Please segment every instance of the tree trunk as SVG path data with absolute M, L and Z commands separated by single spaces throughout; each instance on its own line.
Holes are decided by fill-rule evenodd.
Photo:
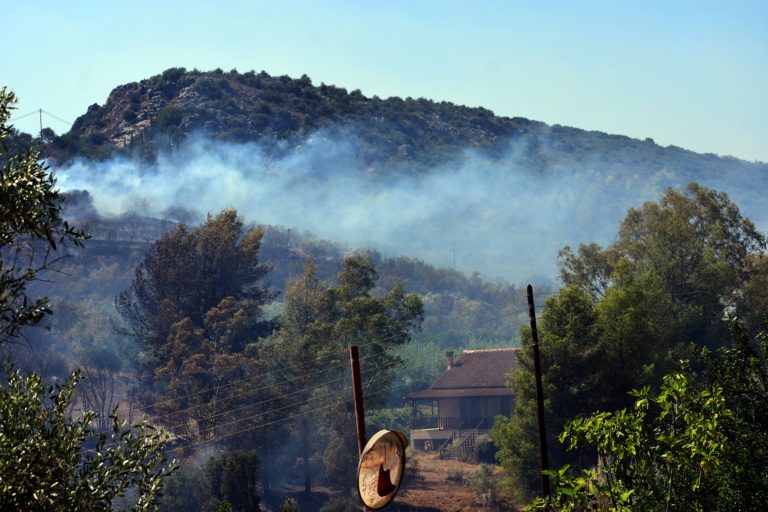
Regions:
M 309 431 L 306 419 L 302 421 L 302 428 L 303 432 L 302 439 L 302 445 L 304 469 L 304 483 L 305 493 L 309 494 L 311 491 L 311 483 L 309 461 Z

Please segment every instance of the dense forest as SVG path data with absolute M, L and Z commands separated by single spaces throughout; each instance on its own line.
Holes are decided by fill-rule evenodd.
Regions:
M 523 172 L 560 181 L 584 170 L 620 204 L 632 201 L 609 240 L 551 240 L 561 251 L 539 256 L 557 261 L 560 277 L 538 287 L 540 335 L 554 494 L 531 506 L 564 510 L 610 509 L 617 510 L 758 510 L 768 495 L 768 484 L 760 468 L 768 462 L 768 348 L 765 335 L 768 307 L 768 264 L 763 219 L 750 220 L 744 211 L 763 212 L 767 165 L 695 153 L 618 136 L 495 116 L 490 111 L 425 100 L 367 98 L 357 91 L 262 73 L 174 70 L 114 89 L 104 106 L 94 105 L 63 136 L 46 129 L 39 140 L 5 126 L 14 97 L 2 90 L 2 295 L 2 349 L 12 357 L 3 369 L 2 430 L 14 415 L 33 409 L 35 421 L 80 434 L 59 441 L 73 472 L 71 494 L 48 495 L 47 509 L 66 506 L 83 493 L 77 482 L 98 482 L 100 504 L 162 510 L 249 510 L 299 507 L 283 494 L 287 483 L 307 510 L 351 510 L 357 453 L 346 347 L 361 346 L 369 426 L 409 430 L 405 393 L 427 388 L 443 370 L 445 350 L 521 345 L 520 369 L 507 377 L 516 398 L 514 415 L 496 418 L 493 435 L 504 476 L 503 492 L 526 504 L 535 496 L 539 478 L 531 338 L 523 290 L 512 284 L 531 275 L 509 275 L 507 282 L 437 266 L 419 258 L 326 239 L 285 224 L 266 224 L 233 207 L 201 212 L 189 204 L 168 204 L 161 213 L 138 198 L 119 215 L 99 210 L 104 199 L 85 189 L 59 190 L 43 159 L 59 170 L 78 169 L 82 162 L 134 162 L 155 174 L 191 145 L 256 144 L 267 163 L 301 153 L 314 136 L 348 141 L 356 149 L 334 165 L 376 185 L 428 175 L 438 183 L 450 164 L 474 151 L 502 165 L 472 177 L 490 190 L 507 187 L 504 176 Z M 634 184 L 651 179 L 665 191 L 642 202 L 634 193 Z M 18 451 L 10 434 L 0 440 L 32 466 L 39 445 Z M 485 210 L 456 202 L 457 214 L 491 216 L 498 203 Z M 310 165 L 306 175 L 310 190 L 331 170 Z M 471 248 L 481 260 L 503 250 L 479 244 Z M 335 502 L 317 502 L 316 487 L 330 489 Z M 736 191 L 737 199 L 709 185 L 714 179 Z M 0 476 L 13 469 L 9 458 L 1 458 Z M 122 464 L 119 478 L 100 472 Z M 15 483 L 38 493 L 32 480 Z M 429 243 L 431 225 L 418 225 Z M 509 189 L 506 208 L 518 208 Z M 121 427 L 113 413 L 136 427 Z M 143 474 L 136 461 L 151 461 Z M 62 485 L 51 475 L 45 486 Z

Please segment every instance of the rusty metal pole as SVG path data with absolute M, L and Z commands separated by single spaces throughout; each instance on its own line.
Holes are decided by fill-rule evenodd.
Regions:
M 539 435 L 540 453 L 541 479 L 542 495 L 545 499 L 550 496 L 550 486 L 549 477 L 543 472 L 549 469 L 546 433 L 545 425 L 543 395 L 542 376 L 535 311 L 532 285 L 527 285 L 527 297 L 529 309 L 529 316 L 531 331 L 536 386 L 537 414 Z
M 357 346 L 350 346 L 349 350 L 352 370 L 353 392 L 357 434 L 359 453 L 361 455 L 367 441 L 365 427 L 363 399 L 361 381 L 359 359 L 359 352 Z

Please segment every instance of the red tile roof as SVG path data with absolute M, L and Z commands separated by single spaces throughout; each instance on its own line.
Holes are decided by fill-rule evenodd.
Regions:
M 511 391 L 506 387 L 506 374 L 516 369 L 518 365 L 517 354 L 518 348 L 500 348 L 498 349 L 465 350 L 459 359 L 436 380 L 428 390 L 406 395 L 407 399 L 434 398 L 453 396 L 478 396 L 511 395 Z

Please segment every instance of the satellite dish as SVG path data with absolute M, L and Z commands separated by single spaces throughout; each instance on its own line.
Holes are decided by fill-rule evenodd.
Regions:
M 376 510 L 383 508 L 393 499 L 400 486 L 405 467 L 405 450 L 408 445 L 407 437 L 400 432 L 387 430 L 379 430 L 367 443 L 360 457 L 358 468 L 358 491 L 361 499 L 365 506 L 371 509 Z

